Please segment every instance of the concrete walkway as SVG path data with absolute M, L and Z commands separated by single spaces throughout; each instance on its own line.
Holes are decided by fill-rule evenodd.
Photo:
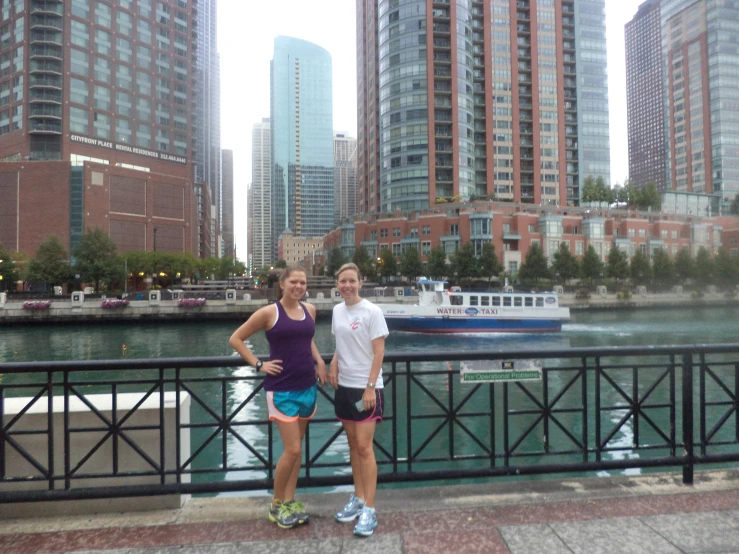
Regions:
M 554 480 L 441 487 L 435 486 L 379 491 L 377 503 L 379 526 L 372 538 L 354 538 L 351 524 L 335 524 L 331 514 L 345 503 L 349 493 L 314 494 L 301 496 L 312 516 L 311 523 L 289 530 L 281 530 L 266 520 L 268 497 L 193 498 L 178 510 L 0 521 L 0 553 L 93 553 L 137 554 L 334 553 L 429 553 L 584 553 L 739 553 L 739 470 L 696 473 L 696 485 L 686 488 L 676 474 L 653 474 L 649 476 Z

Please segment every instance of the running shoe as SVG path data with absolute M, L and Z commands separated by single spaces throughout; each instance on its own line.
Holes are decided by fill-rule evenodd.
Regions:
M 376 512 L 365 507 L 362 508 L 358 523 L 354 526 L 354 533 L 355 535 L 367 537 L 372 535 L 378 524 L 377 519 Z
M 304 502 L 292 500 L 285 503 L 288 507 L 290 511 L 296 518 L 298 524 L 304 524 L 308 522 L 310 516 L 305 511 L 303 503 Z
M 270 521 L 277 524 L 281 529 L 289 529 L 298 525 L 298 519 L 295 514 L 294 515 L 287 503 L 281 502 L 275 506 L 271 506 L 268 515 L 269 522 Z
M 351 494 L 349 503 L 345 505 L 343 509 L 335 514 L 335 520 L 338 522 L 346 523 L 354 521 L 358 518 L 363 507 L 363 503 L 360 503 L 354 494 Z

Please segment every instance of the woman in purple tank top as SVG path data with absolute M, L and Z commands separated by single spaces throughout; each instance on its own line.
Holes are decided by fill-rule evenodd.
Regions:
M 327 374 L 325 364 L 314 342 L 316 312 L 314 305 L 299 301 L 306 295 L 307 277 L 306 270 L 299 266 L 290 266 L 283 271 L 279 280 L 280 291 L 278 301 L 256 311 L 229 339 L 229 343 L 246 362 L 265 374 L 264 381 L 270 420 L 276 422 L 284 445 L 283 453 L 277 464 L 274 479 L 274 495 L 268 515 L 269 520 L 286 529 L 307 522 L 309 518 L 301 502 L 295 501 L 294 497 L 302 458 L 302 440 L 309 421 L 315 412 L 317 395 L 316 382 L 325 383 Z M 264 331 L 270 346 L 270 361 L 261 362 L 247 347 L 244 341 L 260 330 Z

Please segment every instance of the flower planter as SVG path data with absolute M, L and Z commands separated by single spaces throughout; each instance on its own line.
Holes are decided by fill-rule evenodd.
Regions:
M 120 300 L 116 299 L 106 299 L 101 302 L 101 307 L 104 309 L 114 309 L 123 308 L 128 306 L 128 300 L 124 299 Z
M 184 308 L 200 308 L 206 304 L 206 298 L 183 298 L 178 301 L 178 306 Z
M 44 300 L 42 301 L 24 301 L 22 308 L 25 310 L 44 310 L 49 309 L 51 305 L 51 301 Z

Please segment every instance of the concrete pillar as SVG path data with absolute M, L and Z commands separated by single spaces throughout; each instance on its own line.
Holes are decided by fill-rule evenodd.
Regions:
M 149 305 L 152 306 L 159 306 L 161 301 L 161 294 L 160 290 L 150 290 L 148 293 L 148 297 Z
M 331 296 L 334 302 L 341 302 L 342 300 L 341 295 L 338 289 L 338 288 L 335 287 L 331 289 Z
M 85 293 L 81 291 L 74 291 L 76 292 L 72 292 L 71 297 L 72 306 L 75 307 L 81 307 L 84 302 Z
M 184 298 L 184 291 L 182 290 L 172 290 L 172 300 L 178 301 L 183 298 Z
M 607 287 L 603 285 L 599 285 L 597 288 L 597 294 L 602 297 L 606 297 L 607 293 Z
M 236 303 L 236 290 L 234 289 L 227 289 L 226 292 L 226 303 L 227 305 L 231 305 Z
M 1 292 L 0 293 L 0 309 L 3 309 L 5 304 L 7 300 L 7 293 Z

